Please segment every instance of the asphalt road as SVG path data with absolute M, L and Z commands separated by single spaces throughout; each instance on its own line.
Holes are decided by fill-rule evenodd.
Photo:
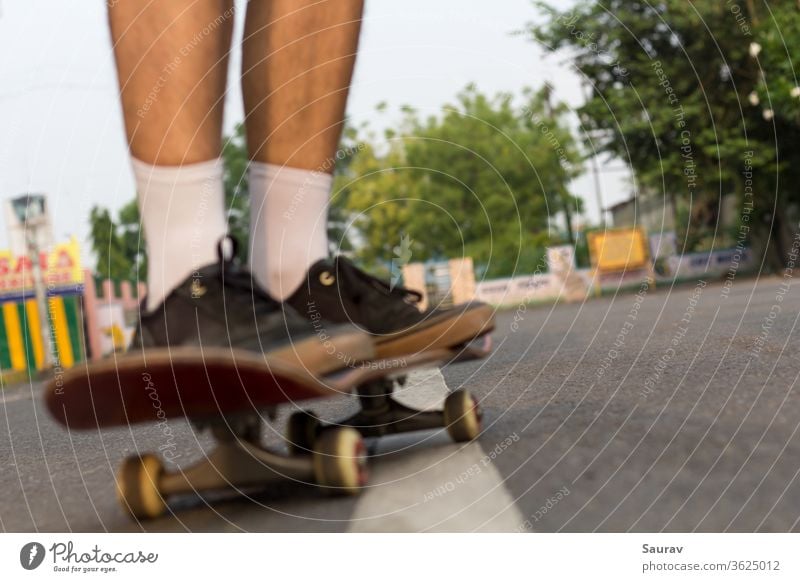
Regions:
M 156 448 L 164 437 L 151 426 L 102 432 L 69 433 L 51 422 L 39 401 L 40 386 L 6 389 L 0 408 L 0 528 L 4 531 L 476 531 L 800 531 L 800 395 L 798 391 L 800 286 L 782 287 L 780 278 L 738 280 L 731 290 L 718 283 L 606 297 L 579 304 L 522 308 L 499 313 L 494 354 L 488 359 L 415 376 L 403 396 L 420 404 L 434 405 L 448 389 L 467 387 L 480 399 L 485 413 L 485 429 L 477 443 L 455 446 L 440 432 L 383 440 L 374 448 L 371 485 L 359 498 L 330 498 L 309 487 L 290 484 L 236 498 L 187 498 L 175 502 L 171 516 L 143 524 L 132 523 L 116 504 L 113 483 L 115 469 L 124 455 Z M 207 436 L 176 420 L 172 425 L 180 451 L 179 466 L 200 457 L 212 442 Z M 312 406 L 325 417 L 336 418 L 354 407 L 350 399 Z M 280 419 L 270 430 L 282 431 Z

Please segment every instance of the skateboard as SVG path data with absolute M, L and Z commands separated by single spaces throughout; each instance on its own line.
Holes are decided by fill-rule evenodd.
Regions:
M 85 430 L 163 422 L 171 418 L 186 418 L 198 429 L 210 430 L 218 446 L 192 466 L 169 472 L 158 455 L 147 453 L 126 458 L 117 472 L 117 497 L 128 514 L 136 520 L 158 517 L 168 511 L 167 500 L 177 495 L 264 485 L 283 479 L 315 484 L 335 494 L 357 494 L 367 481 L 367 450 L 363 438 L 445 427 L 453 441 L 462 442 L 476 438 L 481 430 L 481 412 L 475 399 L 464 389 L 448 394 L 442 411 L 419 410 L 403 405 L 391 396 L 396 386 L 404 384 L 408 371 L 486 357 L 492 349 L 489 335 L 459 348 L 430 350 L 406 357 L 359 363 L 319 379 L 298 366 L 264 355 L 227 349 L 164 348 L 126 355 L 80 368 L 70 369 L 49 383 L 45 392 L 45 405 L 56 420 L 70 429 Z M 266 448 L 260 442 L 264 416 L 273 418 L 277 405 L 316 400 L 351 393 L 357 393 L 361 410 L 348 419 L 326 425 L 310 411 L 298 411 L 289 416 L 285 437 L 288 453 Z

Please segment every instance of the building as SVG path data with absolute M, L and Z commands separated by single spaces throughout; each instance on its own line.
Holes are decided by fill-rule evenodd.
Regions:
M 611 214 L 613 227 L 630 227 L 639 226 L 650 232 L 656 232 L 675 229 L 675 214 L 672 202 L 667 196 L 651 196 L 634 196 L 626 201 L 620 202 L 605 209 Z
M 607 208 L 611 214 L 614 227 L 631 227 L 638 226 L 642 227 L 649 233 L 680 230 L 675 223 L 675 212 L 671 198 L 661 195 L 641 194 Z M 719 222 L 718 227 L 722 229 L 737 224 L 739 217 L 739 210 L 736 194 L 723 195 L 719 207 Z

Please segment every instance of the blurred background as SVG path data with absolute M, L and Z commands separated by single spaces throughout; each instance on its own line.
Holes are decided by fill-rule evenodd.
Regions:
M 764 3 L 751 0 L 638 2 L 633 0 L 536 2 L 512 0 L 490 7 L 478 0 L 412 1 L 400 3 L 368 2 L 342 148 L 338 155 L 329 229 L 334 252 L 344 252 L 379 274 L 396 276 L 440 299 L 475 296 L 499 305 L 553 299 L 569 287 L 572 298 L 638 284 L 643 278 L 668 282 L 781 270 L 791 261 L 798 222 L 800 87 L 792 65 L 800 42 L 800 9 L 795 1 Z M 131 290 L 125 305 L 135 306 L 146 263 L 122 123 L 104 2 L 2 1 L 0 11 L 0 192 L 5 201 L 6 229 L 0 230 L 5 294 L 18 301 L 29 300 L 37 276 L 28 265 L 75 258 L 61 280 L 82 294 L 83 277 L 92 278 L 101 298 L 103 281 L 112 281 L 114 296 L 122 298 L 121 283 Z M 225 122 L 225 181 L 231 230 L 243 236 L 247 229 L 247 166 L 239 76 L 240 48 L 234 39 Z M 43 226 L 33 243 L 27 239 L 25 211 L 10 205 L 33 194 L 43 199 Z M 236 39 L 241 35 L 244 2 L 236 1 Z

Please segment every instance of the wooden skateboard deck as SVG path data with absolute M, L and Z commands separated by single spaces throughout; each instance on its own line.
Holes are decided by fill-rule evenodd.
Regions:
M 484 357 L 491 348 L 488 339 L 480 346 L 433 350 L 405 357 L 356 364 L 332 375 L 319 379 L 300 367 L 253 353 L 222 348 L 201 349 L 196 348 L 158 349 L 123 356 L 69 370 L 47 387 L 45 401 L 50 412 L 58 422 L 73 429 L 90 429 L 160 421 L 166 418 L 183 417 L 200 420 L 262 410 L 285 403 L 346 394 L 373 380 L 401 376 L 413 369 Z
M 219 348 L 208 349 L 181 348 L 149 350 L 143 353 L 130 354 L 69 370 L 47 387 L 45 401 L 49 410 L 56 420 L 72 429 L 90 429 L 146 422 L 157 422 L 165 418 L 184 417 L 199 419 L 230 414 L 238 411 L 263 409 L 294 399 L 300 400 L 334 395 L 333 391 L 300 367 L 253 353 Z
M 487 335 L 480 339 L 479 343 L 471 344 L 451 349 L 445 348 L 425 351 L 405 357 L 392 358 L 361 363 L 323 378 L 326 385 L 340 392 L 351 392 L 356 388 L 374 380 L 385 378 L 389 379 L 404 375 L 412 370 L 483 358 L 491 352 L 491 338 Z

